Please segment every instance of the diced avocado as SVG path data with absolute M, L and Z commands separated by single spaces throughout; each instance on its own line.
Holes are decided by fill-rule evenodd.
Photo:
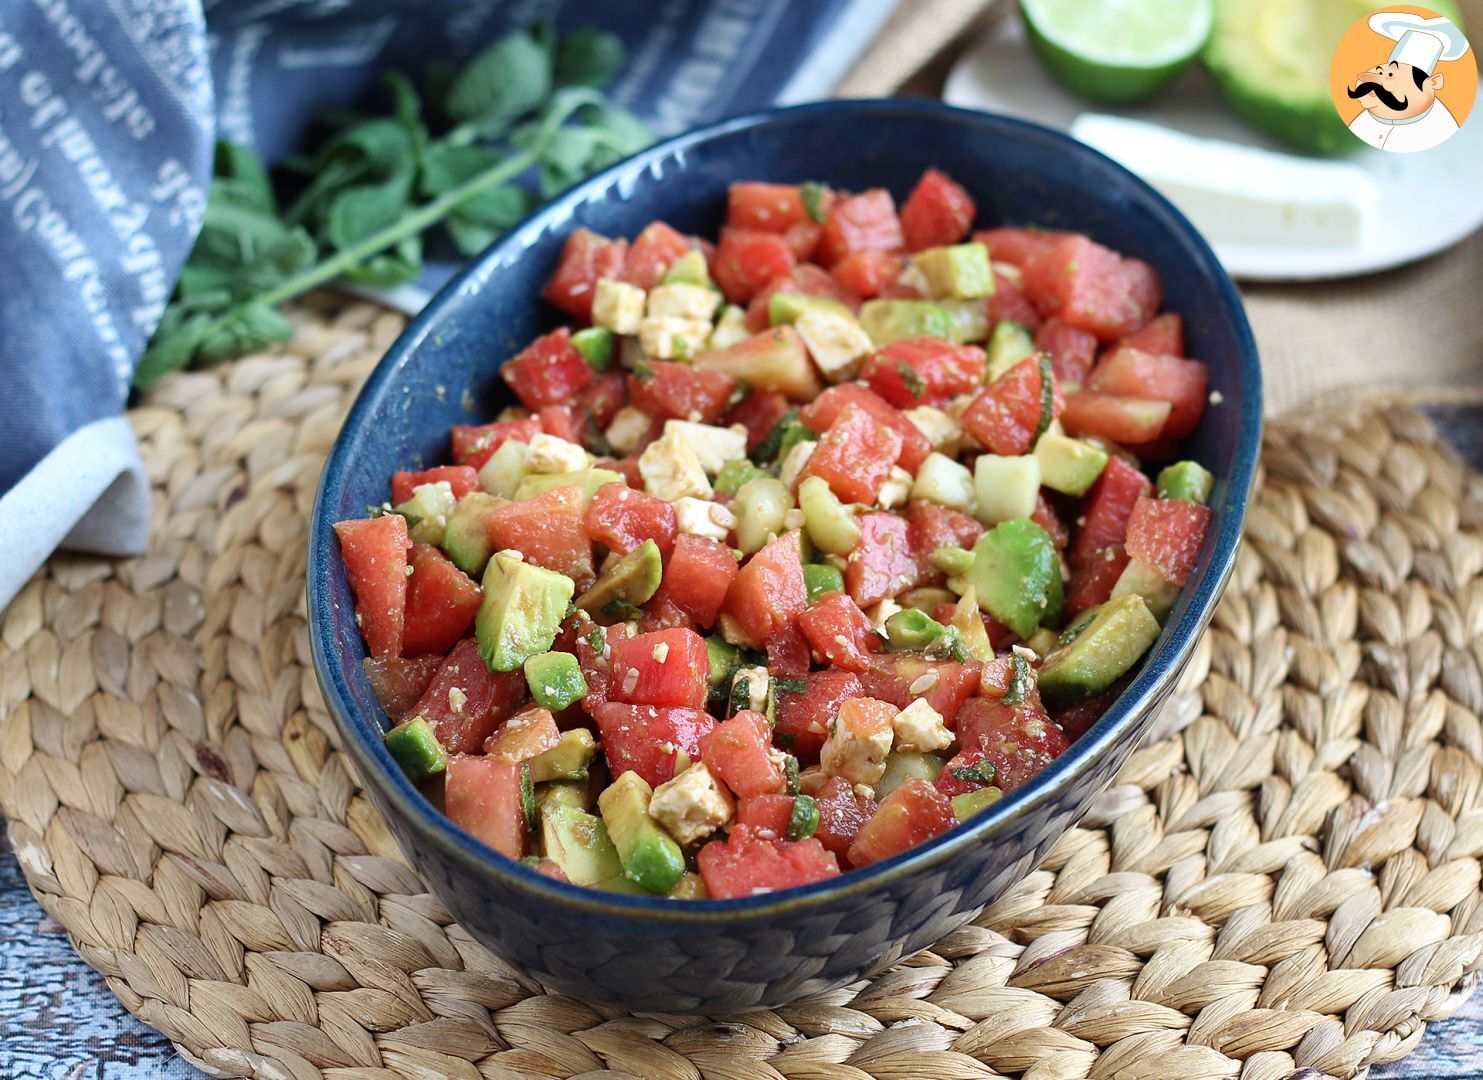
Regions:
M 589 804 L 589 785 L 584 781 L 558 781 L 542 783 L 538 796 L 539 812 L 545 814 L 551 807 L 562 806 L 585 811 Z
M 448 760 L 447 752 L 437 739 L 431 726 L 426 718 L 419 716 L 395 726 L 384 735 L 386 747 L 408 777 L 414 783 L 419 783 L 444 771 Z
M 612 331 L 604 327 L 592 326 L 578 331 L 572 335 L 571 343 L 595 371 L 605 371 L 610 367 L 615 336 Z
M 1153 643 L 1159 632 L 1159 624 L 1140 595 L 1130 594 L 1107 602 L 1098 608 L 1094 619 L 1067 644 L 1061 646 L 1047 657 L 1039 671 L 1039 687 L 1043 698 L 1051 705 L 1067 705 L 1102 692 L 1130 669 Z
M 748 481 L 767 475 L 765 471 L 744 458 L 725 461 L 713 485 L 715 491 L 733 495 Z
M 1207 503 L 1214 479 L 1212 474 L 1194 461 L 1183 460 L 1165 467 L 1159 474 L 1157 480 L 1157 496 L 1163 499 L 1180 499 L 1202 504 Z
M 974 476 L 975 498 L 975 515 L 981 523 L 991 526 L 1016 518 L 1029 517 L 1036 509 L 1041 481 L 1041 463 L 1036 455 L 1003 456 L 985 453 L 976 458 Z
M 984 244 L 973 242 L 929 248 L 913 255 L 912 260 L 925 276 L 933 297 L 963 300 L 990 297 L 994 292 L 994 281 L 987 248 Z
M 1141 596 L 1152 615 L 1161 622 L 1172 608 L 1180 593 L 1180 586 L 1166 580 L 1153 568 L 1138 559 L 1130 559 L 1110 592 L 1110 600 L 1130 595 Z
M 709 895 L 702 878 L 698 873 L 687 871 L 668 893 L 669 898 L 683 900 L 699 900 L 708 899 Z
M 997 324 L 989 338 L 987 350 L 986 382 L 993 382 L 1035 351 L 1034 339 L 1028 328 L 1019 323 L 1006 320 Z
M 802 840 L 815 835 L 820 821 L 820 816 L 816 800 L 807 794 L 799 793 L 794 796 L 794 801 L 786 831 L 786 839 L 790 841 Z
M 670 890 L 686 870 L 681 848 L 648 813 L 653 789 L 636 773 L 630 771 L 622 774 L 599 796 L 599 806 L 603 821 L 621 862 L 626 877 L 651 893 L 662 894 Z
M 1037 442 L 1034 453 L 1039 462 L 1041 485 L 1065 494 L 1079 496 L 1085 493 L 1101 474 L 1108 461 L 1108 452 L 1084 441 L 1048 431 Z
M 972 552 L 959 547 L 941 547 L 933 550 L 928 557 L 933 566 L 950 576 L 965 575 L 973 565 L 974 557 Z
M 940 754 L 898 751 L 893 749 L 886 757 L 885 770 L 880 779 L 873 786 L 877 799 L 881 799 L 911 778 L 921 779 L 931 784 L 936 781 L 947 761 Z
M 988 786 L 952 797 L 951 804 L 954 815 L 961 822 L 987 809 L 1002 798 L 1002 792 L 998 787 Z
M 812 604 L 822 594 L 832 591 L 844 592 L 844 580 L 842 572 L 836 567 L 829 564 L 810 563 L 803 566 L 803 574 L 808 603 Z
M 712 636 L 705 639 L 709 669 L 708 683 L 713 687 L 729 687 L 732 677 L 742 662 L 742 654 L 740 649 L 719 637 Z
M 545 474 L 528 474 L 521 479 L 513 497 L 518 501 L 536 497 L 548 491 L 563 487 L 575 487 L 582 492 L 584 510 L 590 502 L 597 489 L 610 482 L 624 482 L 623 476 L 615 471 L 601 468 L 588 468 L 567 473 Z
M 596 753 L 596 742 L 591 732 L 584 728 L 575 728 L 562 733 L 556 746 L 532 758 L 530 764 L 533 781 L 543 783 L 553 781 L 582 781 L 588 778 L 590 765 Z
M 442 541 L 448 520 L 455 510 L 456 500 L 448 481 L 438 481 L 419 485 L 414 489 L 411 497 L 394 508 L 394 512 L 407 518 L 410 536 L 414 541 L 436 545 Z
M 524 467 L 529 448 L 525 442 L 508 438 L 479 469 L 478 476 L 480 487 L 486 492 L 499 498 L 513 499 L 525 474 Z
M 593 814 L 566 805 L 548 805 L 541 813 L 541 836 L 546 856 L 557 864 L 574 885 L 605 887 L 616 880 L 625 880 L 621 860 L 602 820 Z
M 952 318 L 943 307 L 931 301 L 895 298 L 879 299 L 867 300 L 860 309 L 858 320 L 877 347 L 882 347 L 894 341 L 919 336 L 929 336 L 956 341 L 956 327 Z
M 486 517 L 498 504 L 494 496 L 482 491 L 471 492 L 458 502 L 453 514 L 448 520 L 442 540 L 443 550 L 458 567 L 472 577 L 479 577 L 483 572 L 493 549 L 486 527 Z
M 923 586 L 913 588 L 896 596 L 896 602 L 903 608 L 931 614 L 943 603 L 955 603 L 957 598 L 950 590 L 937 586 Z
M 630 552 L 604 567 L 596 582 L 576 600 L 576 606 L 590 614 L 597 622 L 608 625 L 625 620 L 630 609 L 641 605 L 650 599 L 660 586 L 663 570 L 662 556 L 655 542 L 649 538 Z
M 1059 612 L 1063 603 L 1063 588 L 1059 555 L 1049 534 L 1034 521 L 1021 517 L 1001 522 L 977 541 L 974 547 L 974 563 L 967 576 L 976 593 L 980 606 L 1023 639 L 1029 637 L 1045 618 Z
M 582 699 L 587 694 L 587 686 L 576 656 L 565 652 L 546 652 L 525 659 L 523 669 L 532 697 L 539 706 L 554 712 L 562 710 Z
M 922 651 L 942 637 L 945 631 L 944 626 L 921 611 L 913 609 L 907 609 L 895 613 L 886 620 L 885 627 L 890 646 L 894 651 Z
M 483 600 L 475 621 L 476 635 L 481 655 L 490 671 L 500 672 L 517 670 L 528 657 L 551 649 L 574 590 L 573 581 L 565 575 L 524 562 L 518 553 L 502 551 L 494 554 L 487 563 L 482 580 Z
M 1045 627 L 1041 627 L 1025 641 L 1024 645 L 1043 658 L 1055 649 L 1059 643 L 1059 635 L 1054 631 Z
M 934 301 L 948 313 L 955 328 L 953 340 L 965 344 L 986 342 L 990 335 L 990 320 L 986 302 L 982 299 L 962 300 L 944 298 Z
M 786 293 L 778 292 L 769 299 L 768 310 L 770 324 L 774 326 L 794 323 L 803 315 L 810 311 L 830 311 L 853 318 L 853 314 L 847 306 L 834 298 L 796 293 Z
M 672 264 L 662 277 L 661 284 L 667 285 L 676 284 L 687 284 L 701 286 L 711 286 L 712 284 L 704 254 L 699 248 L 692 248 Z
M 955 630 L 964 652 L 971 658 L 984 662 L 992 661 L 996 654 L 981 615 L 975 589 L 970 588 L 957 602 L 949 625 Z

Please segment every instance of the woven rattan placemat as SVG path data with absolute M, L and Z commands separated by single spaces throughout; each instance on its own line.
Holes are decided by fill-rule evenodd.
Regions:
M 1043 866 L 970 925 L 879 977 L 785 1009 L 721 1019 L 629 1015 L 544 993 L 468 938 L 406 868 L 340 752 L 310 669 L 304 616 L 305 524 L 322 462 L 355 391 L 403 322 L 366 304 L 322 300 L 298 310 L 299 333 L 287 350 L 168 380 L 132 417 L 155 488 L 155 534 L 149 554 L 126 562 L 59 556 L 24 590 L 0 621 L 0 804 L 31 888 L 129 1010 L 168 1036 L 190 1060 L 216 1075 L 301 1078 L 574 1076 L 604 1070 L 641 1077 L 1112 1078 L 1351 1076 L 1412 1049 L 1426 1025 L 1458 1009 L 1480 964 L 1483 740 L 1483 481 L 1466 473 L 1419 414 L 1402 405 L 1273 427 L 1238 569 L 1214 623 L 1152 740 Z

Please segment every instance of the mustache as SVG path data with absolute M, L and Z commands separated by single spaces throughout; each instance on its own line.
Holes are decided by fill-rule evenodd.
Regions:
M 1405 108 L 1408 103 L 1407 99 L 1399 97 L 1388 90 L 1378 82 L 1366 80 L 1360 82 L 1353 88 L 1346 91 L 1348 98 L 1357 99 L 1368 94 L 1374 94 L 1382 104 L 1391 109 L 1399 111 Z

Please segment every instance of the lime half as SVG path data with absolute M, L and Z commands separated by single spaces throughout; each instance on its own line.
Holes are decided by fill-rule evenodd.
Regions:
M 1020 0 L 1020 5 L 1033 47 L 1051 74 L 1071 90 L 1094 101 L 1113 104 L 1133 102 L 1149 96 L 1173 78 L 1205 45 L 1213 20 L 1212 0 Z

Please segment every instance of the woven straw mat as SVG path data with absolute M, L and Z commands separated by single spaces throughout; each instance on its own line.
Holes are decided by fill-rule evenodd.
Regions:
M 1452 1015 L 1471 988 L 1483 946 L 1479 853 L 1483 851 L 1483 492 L 1418 414 L 1401 405 L 1272 430 L 1237 572 L 1177 696 L 1092 815 L 1038 869 L 973 923 L 880 976 L 781 1010 L 721 1018 L 633 1015 L 546 993 L 470 939 L 406 867 L 339 749 L 311 670 L 304 616 L 306 520 L 322 463 L 357 388 L 403 323 L 369 304 L 318 299 L 297 309 L 298 337 L 285 349 L 167 380 L 131 417 L 155 486 L 152 550 L 139 559 L 53 558 L 0 620 L 0 804 L 31 889 L 127 1008 L 212 1075 L 303 1078 L 576 1076 L 856 1078 L 1203 1078 L 1354 1077 L 1415 1047 L 1427 1023 Z

